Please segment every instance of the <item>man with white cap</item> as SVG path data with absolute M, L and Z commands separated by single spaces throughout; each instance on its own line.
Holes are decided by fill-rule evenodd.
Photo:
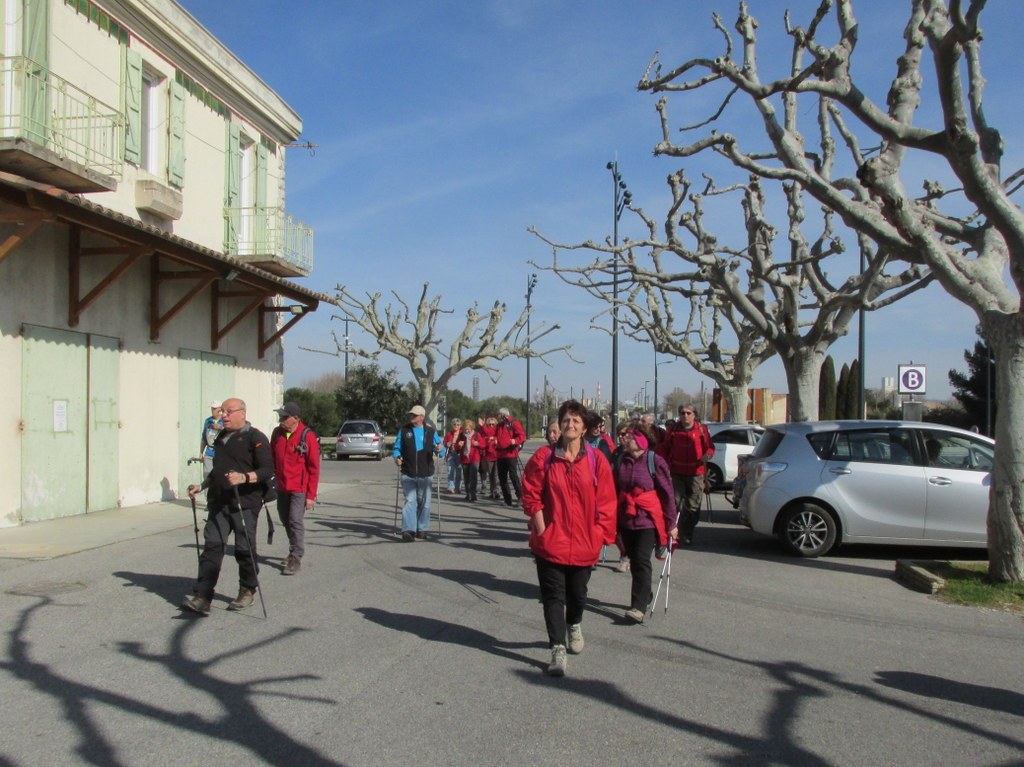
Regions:
M 409 423 L 402 427 L 396 438 L 392 454 L 400 470 L 405 502 L 402 515 L 402 541 L 407 542 L 425 538 L 430 525 L 430 506 L 432 478 L 435 472 L 434 457 L 443 453 L 442 440 L 433 427 L 425 425 L 426 410 L 419 404 L 409 409 Z
M 201 438 L 201 454 L 203 461 L 204 477 L 209 474 L 213 467 L 214 443 L 218 434 L 223 428 L 222 414 L 221 409 L 223 403 L 219 400 L 212 400 L 210 404 L 211 415 L 204 421 Z

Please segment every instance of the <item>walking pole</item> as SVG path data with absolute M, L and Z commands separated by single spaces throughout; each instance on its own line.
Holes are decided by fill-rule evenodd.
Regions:
M 197 515 L 197 508 L 195 498 L 191 496 L 191 506 L 193 514 L 197 559 L 201 566 L 201 559 L 199 537 L 199 531 Z
M 707 474 L 704 475 L 703 492 L 706 500 L 707 516 L 707 520 L 709 523 L 713 523 L 713 514 L 710 484 L 708 480 Z
M 652 618 L 654 613 L 663 582 L 665 582 L 666 586 L 665 614 L 668 610 L 668 592 L 670 583 L 672 555 L 674 544 L 674 539 L 669 539 L 668 551 L 663 566 L 657 589 L 651 604 L 650 615 Z
M 441 499 L 440 484 L 440 475 L 435 473 L 436 483 L 435 485 L 437 494 L 437 508 L 438 530 L 438 538 L 440 539 L 442 535 Z
M 238 507 L 238 511 L 243 531 L 253 563 L 257 589 L 260 597 L 261 606 L 265 620 L 267 617 L 267 613 L 261 585 L 258 578 L 259 566 L 255 549 L 253 546 L 244 518 L 244 514 L 241 503 L 237 485 L 233 485 L 233 489 Z
M 394 518 L 394 529 L 396 536 L 399 531 L 398 523 L 399 503 L 401 476 L 401 470 L 399 466 L 396 473 L 396 494 Z

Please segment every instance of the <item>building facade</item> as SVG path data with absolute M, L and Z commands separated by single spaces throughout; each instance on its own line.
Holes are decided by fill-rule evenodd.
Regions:
M 0 463 L 0 484 L 9 490 L 0 501 L 0 526 L 180 497 L 188 483 L 198 481 L 201 470 L 187 461 L 199 453 L 201 427 L 210 400 L 238 396 L 247 402 L 250 420 L 263 430 L 273 426 L 283 390 L 283 334 L 326 297 L 292 282 L 312 270 L 312 231 L 285 211 L 285 146 L 296 141 L 303 125 L 286 103 L 177 4 L 168 0 L 0 0 L 0 292 L 0 424 L 8 446 Z

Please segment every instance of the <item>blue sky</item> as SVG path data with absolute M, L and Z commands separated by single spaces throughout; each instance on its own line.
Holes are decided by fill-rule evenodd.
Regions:
M 605 163 L 615 158 L 637 204 L 654 215 L 668 206 L 666 178 L 679 161 L 652 156 L 660 131 L 653 97 L 634 88 L 655 50 L 669 67 L 696 55 L 714 55 L 722 45 L 710 22 L 711 9 L 720 8 L 731 28 L 736 0 L 660 0 L 638 3 L 548 0 L 356 3 L 333 0 L 184 0 L 181 4 L 279 94 L 304 120 L 303 140 L 319 145 L 313 154 L 298 148 L 288 149 L 287 210 L 315 229 L 315 271 L 299 284 L 328 293 L 339 283 L 358 293 L 395 291 L 414 302 L 426 280 L 453 313 L 445 339 L 453 338 L 458 320 L 476 300 L 486 309 L 497 299 L 507 302 L 512 318 L 522 309 L 531 260 L 549 263 L 549 249 L 526 231 L 532 225 L 560 242 L 603 240 L 612 230 L 612 182 Z M 867 317 L 867 384 L 873 388 L 909 361 L 928 366 L 930 398 L 948 398 L 947 370 L 964 369 L 963 350 L 974 345 L 976 318 L 934 285 L 910 299 Z M 573 344 L 578 365 L 561 356 L 530 365 L 535 389 L 546 379 L 562 394 L 610 395 L 611 336 L 590 329 L 590 318 L 604 307 L 549 273 L 539 272 L 532 324 L 559 324 L 550 345 Z M 1019 167 L 1021 141 L 1014 141 L 1020 96 L 1018 54 L 1013 3 L 992 3 L 984 15 L 988 115 L 1008 138 L 1007 169 Z M 900 47 L 906 2 L 863 0 L 854 4 L 863 29 L 854 67 L 870 84 L 870 95 L 883 101 Z M 331 331 L 343 332 L 326 305 L 286 335 L 286 386 L 299 385 L 324 372 L 342 369 L 342 359 L 300 350 L 299 346 L 332 349 Z M 764 42 L 760 63 L 766 70 L 782 36 L 782 10 L 792 7 L 794 20 L 805 24 L 818 2 L 751 0 Z M 619 396 L 626 401 L 645 386 L 653 395 L 654 359 L 650 345 L 620 339 Z M 502 362 L 496 385 L 480 373 L 480 395 L 525 394 L 525 361 Z M 697 393 L 702 379 L 683 361 L 659 366 L 660 394 L 678 386 Z M 676 95 L 671 101 L 678 124 L 705 117 L 698 110 L 718 105 Z M 758 370 L 753 383 L 781 392 L 787 389 L 781 366 L 774 360 Z M 856 357 L 856 327 L 831 350 L 839 365 Z M 380 362 L 410 380 L 407 364 L 385 354 Z M 469 395 L 473 374 L 462 373 L 455 385 Z M 619 235 L 641 235 L 625 214 Z M 689 176 L 699 177 L 700 162 L 688 166 Z

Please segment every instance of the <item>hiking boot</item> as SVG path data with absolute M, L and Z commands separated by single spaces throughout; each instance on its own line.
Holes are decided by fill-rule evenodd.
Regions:
M 640 624 L 644 622 L 645 613 L 637 608 L 631 608 L 625 612 L 625 618 L 635 623 Z
M 585 645 L 581 627 L 581 624 L 571 624 L 567 626 L 568 636 L 567 648 L 569 653 L 574 654 L 578 654 L 582 652 Z
M 414 532 L 406 530 L 402 532 L 401 537 L 403 542 L 410 542 L 414 540 Z
M 183 601 L 181 607 L 187 610 L 207 617 L 210 613 L 211 600 L 204 599 L 196 595 L 187 595 Z
M 658 545 L 655 551 L 655 558 L 660 561 L 665 560 L 667 556 L 669 551 L 668 546 L 662 545 Z
M 630 572 L 630 564 L 629 557 L 625 556 L 621 556 L 617 564 L 614 569 L 615 572 L 620 573 L 625 573 Z
M 427 535 L 426 531 L 424 531 L 420 530 L 415 533 L 415 538 L 419 540 L 425 540 L 427 536 Z
M 248 608 L 253 604 L 255 594 L 254 590 L 249 589 L 245 587 L 240 587 L 239 593 L 235 600 L 229 603 L 228 609 L 233 610 L 242 610 Z
M 301 568 L 301 561 L 292 555 L 288 555 L 285 561 L 282 571 L 282 575 L 295 575 Z
M 557 677 L 564 677 L 567 663 L 566 646 L 559 644 L 552 647 L 552 657 L 546 671 L 548 676 Z

